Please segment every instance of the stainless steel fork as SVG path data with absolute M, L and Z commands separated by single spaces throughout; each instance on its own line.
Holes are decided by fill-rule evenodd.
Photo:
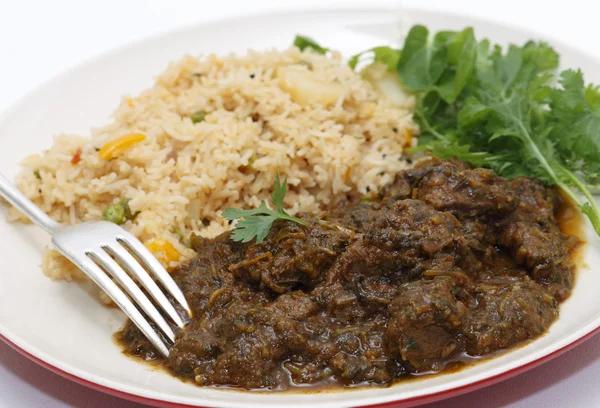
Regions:
M 33 222 L 51 234 L 54 247 L 84 272 L 115 302 L 163 355 L 168 356 L 170 345 L 174 342 L 175 336 L 172 328 L 160 312 L 129 275 L 135 277 L 172 323 L 180 328 L 184 327 L 191 314 L 189 306 L 183 294 L 169 274 L 147 248 L 134 236 L 115 224 L 105 221 L 88 222 L 75 225 L 63 225 L 56 222 L 49 217 L 4 177 L 0 173 L 0 195 L 23 213 Z M 181 307 L 186 315 L 183 319 L 150 275 L 151 273 L 156 279 Z M 154 330 L 151 323 L 159 329 L 163 336 Z M 126 291 L 127 296 L 115 281 Z

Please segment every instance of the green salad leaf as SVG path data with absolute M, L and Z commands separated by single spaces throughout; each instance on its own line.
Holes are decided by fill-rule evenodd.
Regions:
M 477 42 L 471 27 L 459 32 L 442 31 L 431 37 L 424 26 L 414 26 L 408 34 L 397 69 L 400 79 L 417 97 L 415 117 L 421 128 L 421 137 L 413 152 L 428 151 L 442 158 L 455 157 L 477 166 L 491 167 L 499 174 L 508 178 L 523 176 L 535 178 L 549 185 L 557 185 L 578 204 L 600 235 L 600 211 L 592 195 L 600 182 L 600 93 L 597 86 L 585 86 L 581 72 L 568 70 L 556 75 L 560 57 L 547 43 L 528 42 L 522 46 L 511 45 L 505 50 L 498 46 L 491 46 L 488 40 Z
M 386 46 L 382 46 L 380 47 L 376 47 L 363 52 L 357 54 L 353 56 L 349 59 L 348 64 L 352 69 L 355 69 L 362 56 L 373 54 L 373 62 L 380 62 L 386 65 L 389 72 L 395 72 L 400 56 L 400 51 Z
M 302 51 L 308 48 L 315 52 L 319 54 L 323 54 L 327 53 L 330 49 L 320 46 L 317 42 L 310 38 L 305 36 L 297 35 L 294 40 L 293 45 L 300 49 Z
M 274 222 L 278 220 L 284 220 L 294 222 L 304 226 L 308 225 L 305 221 L 289 215 L 283 208 L 283 203 L 287 188 L 287 176 L 281 184 L 279 174 L 277 174 L 274 183 L 274 189 L 271 195 L 272 203 L 276 209 L 272 210 L 268 208 L 264 200 L 262 200 L 258 208 L 247 210 L 228 208 L 221 214 L 224 218 L 231 221 L 238 220 L 235 228 L 230 235 L 233 241 L 246 243 L 256 239 L 256 243 L 262 242 L 268 234 Z
M 397 66 L 397 71 L 400 77 L 409 90 L 416 91 L 426 91 L 435 90 L 445 102 L 453 103 L 472 76 L 477 60 L 477 44 L 472 27 L 459 32 L 442 31 L 434 35 L 432 40 L 427 28 L 418 24 L 412 28 L 407 36 L 402 54 Z
M 397 67 L 397 71 L 406 87 L 410 90 L 415 91 L 423 91 L 436 84 L 440 79 L 447 65 L 448 55 L 447 36 L 445 32 L 440 32 L 430 42 L 428 30 L 423 26 L 415 26 L 410 32 L 406 39 Z

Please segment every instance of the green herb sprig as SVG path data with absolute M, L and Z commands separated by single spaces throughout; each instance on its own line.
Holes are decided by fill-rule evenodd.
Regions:
M 600 91 L 597 86 L 585 84 L 580 70 L 567 70 L 557 74 L 559 56 L 551 46 L 543 42 L 530 41 L 521 46 L 510 45 L 506 50 L 497 45 L 492 46 L 487 39 L 477 41 L 472 27 L 461 31 L 441 31 L 432 35 L 423 25 L 415 25 L 409 32 L 401 50 L 378 47 L 350 59 L 349 64 L 354 68 L 361 57 L 372 55 L 372 61 L 386 64 L 389 71 L 396 72 L 403 86 L 417 97 L 415 117 L 421 131 L 417 147 L 410 150 L 414 153 L 427 151 L 441 158 L 454 157 L 480 167 L 489 167 L 508 179 L 524 176 L 537 179 L 548 185 L 557 185 L 573 200 L 588 217 L 596 231 L 600 236 L 600 210 L 592 194 L 600 188 Z
M 237 224 L 231 234 L 231 238 L 233 241 L 246 243 L 256 239 L 256 243 L 262 242 L 268 234 L 274 222 L 278 220 L 282 220 L 294 222 L 304 226 L 308 225 L 305 221 L 287 214 L 283 207 L 283 203 L 287 188 L 287 176 L 281 184 L 278 172 L 274 182 L 274 189 L 271 195 L 272 203 L 275 207 L 275 210 L 269 209 L 263 199 L 258 208 L 249 210 L 228 208 L 221 214 L 224 218 L 231 221 L 238 220 Z

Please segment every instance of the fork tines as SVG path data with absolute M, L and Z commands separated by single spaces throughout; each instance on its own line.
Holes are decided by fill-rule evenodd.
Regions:
M 182 292 L 169 274 L 147 248 L 132 235 L 116 225 L 106 222 L 95 222 L 66 228 L 55 235 L 53 241 L 58 250 L 84 271 L 101 289 L 105 291 L 162 354 L 168 357 L 170 345 L 175 341 L 175 333 L 163 315 L 164 314 L 176 327 L 183 328 L 186 323 L 157 284 L 153 277 L 163 286 L 166 291 L 187 314 L 186 319 L 192 315 Z M 94 236 L 94 245 L 87 245 L 81 238 L 83 228 L 88 236 Z M 132 277 L 136 279 L 161 309 L 163 314 L 146 295 Z M 151 322 L 161 331 L 162 337 L 153 329 Z M 168 345 L 163 339 L 168 340 Z M 126 295 L 121 288 L 125 289 Z

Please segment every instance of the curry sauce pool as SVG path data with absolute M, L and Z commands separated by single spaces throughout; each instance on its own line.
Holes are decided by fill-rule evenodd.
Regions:
M 461 162 L 432 159 L 402 173 L 376 197 L 358 202 L 343 202 L 324 213 L 300 216 L 309 226 L 277 221 L 262 243 L 235 243 L 227 232 L 213 239 L 197 237 L 191 242 L 198 256 L 172 273 L 187 298 L 195 317 L 178 335 L 169 358 L 164 360 L 130 322 L 117 336 L 127 353 L 163 365 L 175 376 L 202 385 L 217 385 L 253 389 L 283 390 L 295 386 L 336 382 L 343 385 L 388 385 L 400 379 L 443 370 L 447 363 L 461 360 L 462 356 L 482 356 L 505 350 L 542 335 L 558 316 L 558 304 L 569 296 L 575 276 L 574 250 L 581 240 L 562 232 L 556 217 L 562 201 L 555 192 L 526 177 L 509 181 L 485 169 L 473 169 Z

